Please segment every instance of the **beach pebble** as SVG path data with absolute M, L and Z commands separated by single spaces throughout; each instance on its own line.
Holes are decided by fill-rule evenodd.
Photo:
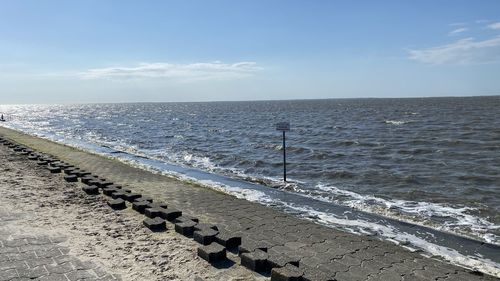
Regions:
M 197 252 L 198 256 L 207 261 L 210 263 L 213 263 L 222 261 L 226 259 L 226 249 L 222 246 L 218 244 L 214 243 L 212 243 L 212 244 L 199 247 L 198 248 Z

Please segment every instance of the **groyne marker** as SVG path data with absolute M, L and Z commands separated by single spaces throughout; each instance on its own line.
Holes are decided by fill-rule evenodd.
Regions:
M 283 141 L 283 177 L 285 183 L 286 181 L 286 149 L 285 132 L 290 130 L 290 123 L 288 122 L 280 122 L 276 124 L 276 130 L 281 131 L 282 131 Z

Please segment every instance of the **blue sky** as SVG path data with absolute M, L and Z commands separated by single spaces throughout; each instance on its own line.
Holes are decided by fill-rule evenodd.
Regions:
M 0 0 L 0 103 L 130 102 L 137 101 L 184 101 L 331 98 L 489 95 L 500 94 L 500 1 L 478 1 L 443 0 L 415 1 L 256 1 L 105 1 L 46 1 Z

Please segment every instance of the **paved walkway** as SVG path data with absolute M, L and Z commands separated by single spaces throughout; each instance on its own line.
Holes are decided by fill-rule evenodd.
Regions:
M 241 257 L 257 270 L 264 268 L 263 264 L 272 264 L 278 267 L 288 264 L 287 268 L 301 276 L 302 280 L 480 280 L 498 280 L 489 276 L 482 276 L 438 260 L 427 258 L 390 243 L 378 240 L 374 238 L 349 234 L 322 226 L 291 216 L 261 205 L 243 200 L 205 188 L 189 185 L 164 176 L 138 169 L 116 161 L 37 138 L 32 137 L 0 127 L 0 134 L 39 151 L 51 154 L 67 162 L 119 184 L 127 186 L 135 192 L 143 193 L 182 211 L 186 214 L 198 217 L 202 222 L 214 224 L 222 231 L 234 234 L 242 234 L 242 243 L 241 250 L 246 252 Z

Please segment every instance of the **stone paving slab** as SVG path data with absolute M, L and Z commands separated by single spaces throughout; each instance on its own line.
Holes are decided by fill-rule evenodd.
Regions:
M 67 239 L 63 236 L 36 235 L 28 235 L 10 234 L 3 231 L 0 234 L 0 281 L 15 280 L 46 280 L 55 281 L 60 280 L 64 281 L 89 280 L 121 280 L 121 277 L 105 271 L 96 264 L 91 261 L 82 260 L 69 254 L 69 249 L 61 244 Z M 0 228 L 5 225 L 16 221 L 20 214 L 13 213 L 0 209 Z
M 249 254 L 245 256 L 253 256 L 253 251 L 264 251 L 269 256 L 283 255 L 289 257 L 303 274 L 304 280 L 445 280 L 465 278 L 469 280 L 499 280 L 487 275 L 482 276 L 465 269 L 450 265 L 442 261 L 428 258 L 395 245 L 372 237 L 354 235 L 312 223 L 261 205 L 243 200 L 205 188 L 183 183 L 165 176 L 133 167 L 117 161 L 30 136 L 10 130 L 0 128 L 0 135 L 4 135 L 35 150 L 50 154 L 70 164 L 90 172 L 129 189 L 167 203 L 169 208 L 181 210 L 183 214 L 197 217 L 202 222 L 216 225 L 219 229 L 231 233 L 236 232 L 241 235 L 241 248 L 246 249 Z M 270 273 L 271 267 L 265 268 Z

